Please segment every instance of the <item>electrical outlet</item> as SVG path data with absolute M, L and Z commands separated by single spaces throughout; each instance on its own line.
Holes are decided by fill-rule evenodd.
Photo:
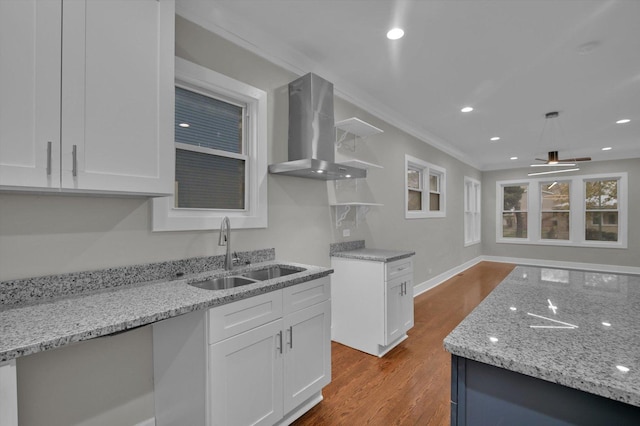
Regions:
M 344 229 L 343 232 L 343 237 L 349 237 L 350 235 L 350 229 Z

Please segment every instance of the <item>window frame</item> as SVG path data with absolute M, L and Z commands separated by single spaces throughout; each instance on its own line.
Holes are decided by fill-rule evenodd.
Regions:
M 627 236 L 628 232 L 628 176 L 627 172 L 618 172 L 587 175 L 579 175 L 563 177 L 557 181 L 570 182 L 570 240 L 541 239 L 541 220 L 542 216 L 540 184 L 544 182 L 549 182 L 549 177 L 500 181 L 496 181 L 496 243 L 583 247 L 606 248 L 617 248 L 624 249 L 628 248 Z M 586 182 L 596 180 L 618 180 L 618 242 L 586 240 L 585 231 L 586 227 Z M 527 238 L 502 238 L 502 226 L 503 186 L 529 185 L 528 198 L 528 216 Z
M 466 247 L 481 243 L 481 188 L 481 182 L 478 180 L 464 175 L 464 246 Z
M 244 155 L 248 156 L 245 163 L 245 210 L 231 209 L 175 208 L 175 195 L 153 199 L 152 226 L 153 231 L 174 231 L 219 229 L 223 218 L 229 217 L 232 228 L 240 229 L 251 228 L 264 228 L 268 227 L 267 178 L 267 92 L 186 60 L 176 57 L 175 70 L 175 85 L 202 94 L 234 104 L 245 106 L 244 129 Z M 175 150 L 178 146 L 174 140 L 172 167 L 175 167 Z M 232 157 L 237 154 L 224 151 L 222 155 Z
M 446 169 L 432 164 L 415 157 L 405 154 L 404 181 L 404 192 L 405 194 L 404 201 L 405 219 L 436 218 L 442 218 L 446 217 Z M 418 210 L 409 210 L 409 193 L 408 174 L 409 170 L 415 170 L 421 172 L 422 209 Z M 431 192 L 429 178 L 434 175 L 439 177 L 440 209 L 436 211 L 430 211 L 430 196 Z M 415 188 L 410 189 L 415 191 Z

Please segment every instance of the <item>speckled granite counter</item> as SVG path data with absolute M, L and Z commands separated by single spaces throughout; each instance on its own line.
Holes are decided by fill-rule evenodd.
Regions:
M 640 276 L 518 266 L 444 341 L 445 349 L 455 355 L 640 407 Z
M 137 284 L 122 285 L 115 287 L 105 282 L 102 290 L 94 288 L 91 292 L 59 297 L 51 300 L 39 299 L 28 303 L 0 305 L 0 361 L 10 360 L 22 356 L 109 334 L 134 328 L 193 311 L 211 307 L 323 277 L 333 272 L 330 268 L 270 260 L 243 267 L 242 270 L 259 269 L 275 264 L 300 268 L 301 272 L 226 290 L 204 290 L 188 285 L 189 282 L 200 281 L 214 276 L 231 275 L 232 272 L 216 269 L 186 275 L 171 280 L 163 279 Z M 152 270 L 147 276 L 153 276 Z M 69 282 L 67 287 L 74 287 Z
M 391 262 L 414 256 L 416 252 L 410 251 L 405 251 L 378 249 L 365 248 L 364 241 L 357 241 L 342 243 L 335 243 L 330 246 L 330 255 L 336 257 L 379 262 Z

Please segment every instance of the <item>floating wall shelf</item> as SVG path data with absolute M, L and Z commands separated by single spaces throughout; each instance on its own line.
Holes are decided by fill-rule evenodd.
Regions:
M 383 132 L 384 131 L 380 129 L 355 117 L 335 122 L 335 127 L 345 132 L 362 138 L 366 137 Z
M 353 151 L 355 151 L 355 142 L 356 138 L 364 138 L 376 134 L 383 133 L 383 130 L 380 129 L 355 117 L 335 122 L 336 134 L 336 143 L 339 147 L 343 144 L 349 135 L 353 135 L 354 144 Z M 343 132 L 338 138 L 339 133 L 338 130 Z

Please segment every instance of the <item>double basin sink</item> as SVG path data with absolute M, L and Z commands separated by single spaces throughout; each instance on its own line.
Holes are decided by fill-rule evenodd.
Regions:
M 202 281 L 189 283 L 189 285 L 199 288 L 209 290 L 219 290 L 232 288 L 281 277 L 305 271 L 305 268 L 297 268 L 278 265 L 274 265 L 266 268 L 249 271 L 240 274 L 209 279 Z

